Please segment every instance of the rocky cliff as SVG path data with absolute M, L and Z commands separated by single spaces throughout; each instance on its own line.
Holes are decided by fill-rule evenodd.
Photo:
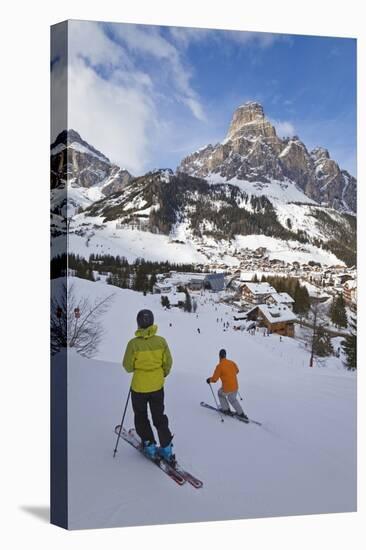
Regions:
M 340 211 L 356 213 L 356 179 L 347 172 L 339 167 L 336 161 L 331 159 L 328 151 L 321 146 L 309 152 L 305 145 L 297 136 L 281 139 L 277 134 L 275 128 L 265 116 L 262 105 L 256 102 L 247 102 L 235 110 L 225 139 L 220 143 L 206 146 L 183 159 L 178 168 L 178 172 L 182 172 L 199 177 L 208 179 L 212 182 L 232 182 L 236 179 L 256 184 L 261 183 L 270 184 L 274 182 L 292 182 L 308 197 L 318 203 L 330 206 Z

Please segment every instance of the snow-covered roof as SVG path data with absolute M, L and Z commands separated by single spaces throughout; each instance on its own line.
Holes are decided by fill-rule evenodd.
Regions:
M 270 323 L 287 322 L 292 321 L 296 321 L 297 317 L 287 306 L 283 305 L 280 306 L 276 305 L 272 306 L 261 304 L 251 309 L 247 314 L 248 315 L 253 311 L 258 308 Z
M 268 283 L 263 282 L 265 283 L 245 283 L 244 286 L 246 286 L 250 291 L 251 293 L 256 295 L 259 294 L 272 294 L 276 293 L 276 290 Z
M 172 288 L 172 284 L 169 282 L 161 281 L 157 281 L 154 286 L 157 288 Z
M 205 281 L 210 284 L 212 290 L 219 291 L 224 289 L 225 283 L 224 274 L 222 273 L 213 273 L 206 276 Z
M 288 293 L 284 292 L 280 292 L 282 293 L 277 293 L 271 294 L 271 296 L 277 304 L 281 304 L 294 303 L 294 300 Z
M 204 280 L 207 274 L 208 273 L 184 272 L 172 272 L 170 277 L 169 278 L 169 282 L 171 282 L 175 284 L 182 283 L 189 283 L 192 278 L 197 279 Z

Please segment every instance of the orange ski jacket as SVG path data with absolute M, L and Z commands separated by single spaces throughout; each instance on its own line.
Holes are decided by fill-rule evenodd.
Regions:
M 220 378 L 222 382 L 222 390 L 226 393 L 234 392 L 238 390 L 238 386 L 237 375 L 239 371 L 238 367 L 235 362 L 225 358 L 223 358 L 216 367 L 213 375 L 210 380 L 214 383 Z

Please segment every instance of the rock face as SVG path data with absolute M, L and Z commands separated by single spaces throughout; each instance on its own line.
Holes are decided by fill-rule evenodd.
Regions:
M 51 189 L 63 187 L 67 181 L 72 187 L 89 188 L 96 186 L 101 187 L 104 196 L 121 190 L 131 179 L 129 172 L 113 164 L 107 157 L 83 140 L 77 132 L 73 130 L 65 131 L 59 134 L 56 140 L 51 146 Z
M 274 146 L 278 145 L 279 140 L 278 139 L 274 127 L 265 118 L 262 105 L 256 102 L 249 102 L 239 107 L 239 108 L 235 111 L 227 134 L 226 141 L 232 140 L 234 141 L 246 137 L 250 138 L 262 136 L 273 142 Z
M 274 180 L 281 182 L 291 180 L 309 197 L 319 203 L 324 203 L 338 210 L 356 212 L 356 179 L 345 171 L 340 169 L 337 163 L 331 159 L 328 151 L 321 146 L 309 152 L 297 136 L 282 139 L 277 136 L 275 128 L 265 117 L 263 108 L 258 102 L 247 102 L 235 111 L 226 137 L 222 142 L 215 145 L 208 145 L 183 159 L 176 171 L 215 181 L 229 181 L 234 178 L 251 182 L 270 183 Z

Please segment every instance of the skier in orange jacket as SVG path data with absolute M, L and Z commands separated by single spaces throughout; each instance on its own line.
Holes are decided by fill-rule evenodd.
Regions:
M 220 360 L 212 376 L 205 381 L 208 383 L 214 383 L 221 379 L 222 387 L 218 390 L 218 394 L 221 410 L 224 414 L 233 415 L 232 411 L 230 409 L 230 403 L 234 409 L 237 415 L 247 421 L 248 419 L 237 399 L 238 385 L 237 375 L 239 371 L 238 367 L 235 362 L 226 358 L 226 349 L 220 349 L 219 356 Z

